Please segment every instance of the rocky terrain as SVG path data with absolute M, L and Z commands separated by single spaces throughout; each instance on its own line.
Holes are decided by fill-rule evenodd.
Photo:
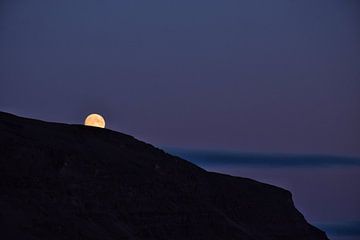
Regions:
M 170 239 L 269 240 L 328 240 L 324 232 L 308 224 L 300 212 L 295 209 L 290 191 L 249 179 L 208 172 L 187 161 L 168 154 L 161 150 L 127 135 L 106 129 L 82 126 L 46 122 L 18 117 L 10 114 L 0 112 L 0 239 L 40 240 L 77 239 L 91 240 L 140 239 Z

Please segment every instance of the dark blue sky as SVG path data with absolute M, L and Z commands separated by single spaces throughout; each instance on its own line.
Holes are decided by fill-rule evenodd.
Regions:
M 0 8 L 0 110 L 51 121 L 74 123 L 81 123 L 88 112 L 99 112 L 105 116 L 109 128 L 128 133 L 157 145 L 186 148 L 229 149 L 245 152 L 272 152 L 360 156 L 360 3 L 356 0 L 304 0 L 300 1 L 236 0 L 215 1 L 211 0 L 154 1 L 142 0 L 96 0 L 1 0 Z

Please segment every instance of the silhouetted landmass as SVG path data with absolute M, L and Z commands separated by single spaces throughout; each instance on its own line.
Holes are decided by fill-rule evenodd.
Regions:
M 265 167 L 272 167 L 276 168 L 283 167 L 319 167 L 342 166 L 360 166 L 360 158 L 356 157 L 333 156 L 319 155 L 306 155 L 284 154 L 271 154 L 249 153 L 243 153 L 224 151 L 190 150 L 169 148 L 168 151 L 174 154 L 189 160 L 193 163 L 203 166 L 223 166 L 234 167 L 238 166 Z
M 109 130 L 83 126 L 52 123 L 23 118 L 0 112 L 0 238 L 28 240 L 43 239 L 49 240 L 66 239 L 107 240 L 114 239 L 211 239 L 228 240 L 232 239 L 251 240 L 328 240 L 324 232 L 308 224 L 300 212 L 295 209 L 290 191 L 249 179 L 208 172 L 187 161 L 168 154 L 161 150 L 127 135 Z

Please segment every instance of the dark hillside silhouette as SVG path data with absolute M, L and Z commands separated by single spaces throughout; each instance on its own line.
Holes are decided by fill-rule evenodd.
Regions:
M 46 239 L 99 239 L 103 240 L 118 239 L 211 239 L 228 240 L 232 239 L 251 240 L 328 240 L 324 232 L 308 224 L 300 212 L 295 209 L 290 191 L 249 179 L 208 172 L 185 160 L 168 154 L 161 150 L 127 135 L 106 129 L 46 122 L 18 117 L 10 114 L 0 112 L 0 239 Z

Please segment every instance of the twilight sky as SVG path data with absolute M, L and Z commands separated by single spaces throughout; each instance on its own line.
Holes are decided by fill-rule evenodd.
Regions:
M 98 112 L 105 117 L 109 128 L 127 133 L 156 145 L 186 148 L 215 149 L 228 149 L 246 152 L 268 152 L 360 156 L 360 2 L 356 0 L 304 0 L 300 1 L 236 0 L 158 0 L 104 0 L 0 0 L 0 110 L 45 120 L 70 123 L 82 123 L 87 113 Z

